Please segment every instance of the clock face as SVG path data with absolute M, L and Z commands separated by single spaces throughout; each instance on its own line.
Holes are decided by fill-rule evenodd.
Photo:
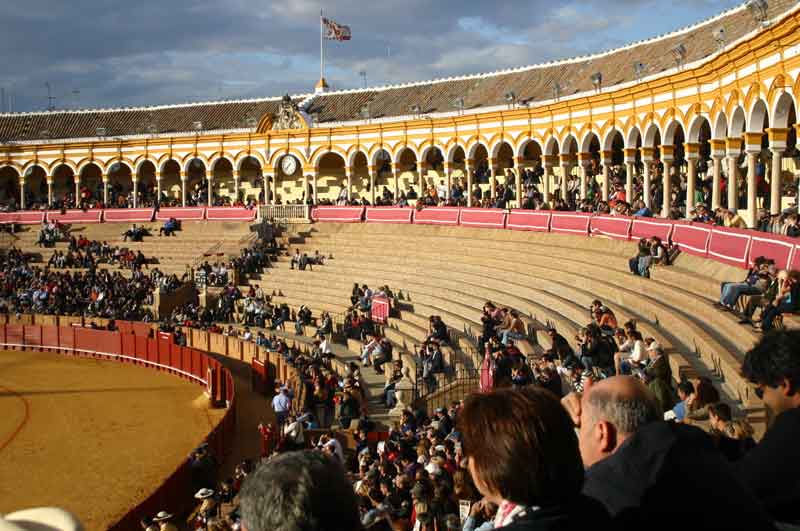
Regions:
M 282 158 L 281 163 L 281 167 L 285 175 L 293 175 L 297 168 L 297 161 L 292 155 L 287 155 Z

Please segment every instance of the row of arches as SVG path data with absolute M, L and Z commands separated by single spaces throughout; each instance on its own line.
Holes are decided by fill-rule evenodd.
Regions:
M 542 194 L 561 194 L 570 179 L 580 179 L 580 197 L 584 197 L 592 179 L 599 179 L 602 196 L 609 197 L 609 167 L 623 167 L 627 199 L 634 198 L 634 184 L 641 188 L 640 199 L 651 206 L 654 186 L 661 179 L 665 200 L 658 206 L 666 213 L 673 185 L 694 189 L 698 161 L 713 161 L 714 198 L 711 206 L 739 205 L 737 184 L 740 170 L 770 163 L 771 173 L 778 176 L 769 183 L 779 185 L 784 153 L 796 150 L 796 108 L 792 95 L 785 92 L 776 97 L 771 110 L 763 99 L 756 99 L 746 112 L 743 105 L 718 110 L 713 117 L 704 112 L 695 113 L 687 124 L 678 110 L 667 111 L 659 122 L 651 116 L 646 125 L 616 123 L 604 129 L 578 132 L 568 128 L 558 135 L 552 130 L 543 136 L 510 135 L 490 142 L 480 137 L 468 142 L 451 141 L 438 146 L 433 139 L 416 146 L 405 145 L 340 148 L 329 146 L 307 155 L 296 150 L 276 150 L 268 157 L 257 151 L 235 156 L 225 153 L 188 155 L 179 159 L 166 156 L 155 160 L 143 158 L 134 162 L 121 159 L 103 164 L 96 161 L 41 163 L 34 160 L 21 167 L 10 163 L 0 166 L 0 201 L 16 201 L 23 207 L 45 203 L 54 205 L 84 196 L 111 206 L 136 206 L 158 196 L 178 204 L 211 203 L 223 198 L 228 201 L 255 200 L 289 202 L 337 198 L 345 188 L 348 199 L 370 198 L 374 203 L 375 190 L 381 186 L 394 187 L 395 193 L 416 186 L 424 188 L 446 179 L 449 190 L 452 179 L 462 179 L 470 190 L 476 186 L 493 197 L 497 184 L 521 184 L 516 176 L 522 168 L 541 167 L 547 171 Z M 759 187 L 748 180 L 745 206 L 750 213 L 768 195 L 771 210 L 776 210 L 775 194 L 759 194 Z M 285 174 L 280 163 L 285 154 L 295 156 L 298 168 L 290 175 Z M 663 161 L 667 178 L 648 172 L 650 160 Z M 723 177 L 731 181 L 726 198 L 721 196 L 720 182 Z

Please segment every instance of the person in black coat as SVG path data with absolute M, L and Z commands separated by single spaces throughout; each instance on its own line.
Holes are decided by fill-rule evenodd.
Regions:
M 756 386 L 755 395 L 762 399 L 774 417 L 774 421 L 760 442 L 735 464 L 736 475 L 756 493 L 757 497 L 764 503 L 773 518 L 781 522 L 800 524 L 800 330 L 769 333 L 752 349 L 746 354 L 741 373 Z
M 737 479 L 731 466 L 715 447 L 711 437 L 697 427 L 664 422 L 655 397 L 639 379 L 628 376 L 616 376 L 589 386 L 580 399 L 574 393 L 562 400 L 578 425 L 582 459 L 587 468 L 583 493 L 601 503 L 607 510 L 614 524 L 613 529 L 655 529 L 672 530 L 681 528 L 725 530 L 734 529 L 776 529 L 761 503 L 743 483 Z

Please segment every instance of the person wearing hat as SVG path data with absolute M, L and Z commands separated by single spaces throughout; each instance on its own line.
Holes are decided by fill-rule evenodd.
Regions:
M 153 519 L 159 526 L 159 531 L 178 531 L 177 527 L 172 523 L 170 521 L 174 515 L 166 511 L 160 511 Z
M 80 521 L 72 514 L 62 509 L 53 507 L 43 507 L 23 510 L 18 511 L 4 515 L 0 514 L 0 531 L 83 531 L 84 528 Z
M 214 490 L 207 488 L 202 488 L 194 495 L 195 499 L 202 500 L 201 506 L 198 510 L 196 520 L 199 525 L 204 528 L 208 526 L 209 521 L 218 515 L 218 504 L 216 499 Z
M 646 381 L 649 388 L 653 393 L 662 409 L 662 413 L 671 410 L 675 403 L 675 393 L 672 386 L 672 376 L 671 369 L 663 349 L 657 341 L 652 341 L 647 349 L 649 361 L 644 371 Z

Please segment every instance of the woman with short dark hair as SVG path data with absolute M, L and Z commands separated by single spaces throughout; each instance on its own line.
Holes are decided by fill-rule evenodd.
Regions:
M 486 394 L 473 394 L 467 398 L 458 420 L 469 471 L 478 490 L 490 501 L 499 505 L 494 527 L 511 531 L 588 529 L 603 523 L 609 517 L 601 507 L 581 495 L 584 471 L 573 423 L 555 396 L 548 391 L 531 386 L 520 390 L 501 390 Z

